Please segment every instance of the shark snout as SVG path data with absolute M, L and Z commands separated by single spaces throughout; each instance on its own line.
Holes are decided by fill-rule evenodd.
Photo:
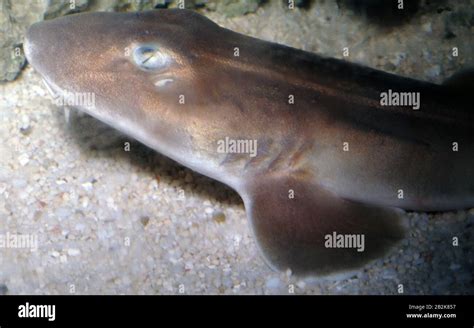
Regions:
M 54 30 L 51 27 L 49 22 L 37 22 L 29 27 L 26 33 L 23 45 L 25 55 L 29 63 L 37 70 L 41 73 L 45 73 L 45 66 L 49 66 L 49 63 L 57 62 L 58 44 L 59 40 L 57 40 Z
M 33 65 L 33 64 L 35 49 L 36 42 L 35 41 L 37 38 L 38 33 L 39 35 L 39 24 L 41 23 L 35 23 L 29 27 L 26 33 L 25 38 L 23 43 L 23 47 L 25 55 L 29 63 Z

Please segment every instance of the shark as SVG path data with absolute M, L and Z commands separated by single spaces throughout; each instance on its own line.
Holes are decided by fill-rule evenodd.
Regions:
M 442 84 L 425 82 L 243 35 L 224 28 L 195 11 L 166 9 L 131 13 L 100 12 L 75 14 L 33 24 L 27 32 L 23 47 L 28 61 L 41 76 L 52 94 L 67 99 L 85 93 L 94 95 L 92 104 L 77 103 L 75 107 L 120 131 L 192 170 L 228 185 L 241 196 L 257 247 L 265 262 L 274 270 L 291 272 L 302 277 L 325 277 L 356 270 L 396 249 L 409 230 L 405 211 L 444 211 L 474 207 L 474 123 L 470 91 L 472 72 L 455 74 Z

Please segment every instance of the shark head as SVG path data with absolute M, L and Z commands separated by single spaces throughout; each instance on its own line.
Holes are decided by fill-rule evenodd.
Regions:
M 199 106 L 197 99 L 203 99 L 202 94 L 207 89 L 198 89 L 196 81 L 198 77 L 205 76 L 206 65 L 205 51 L 208 47 L 205 42 L 221 30 L 217 25 L 203 16 L 187 10 L 155 10 L 155 11 L 131 13 L 92 13 L 71 15 L 32 25 L 27 32 L 24 47 L 27 60 L 43 78 L 50 91 L 55 97 L 64 98 L 63 103 L 79 109 L 120 130 L 155 149 L 164 144 L 159 139 L 175 140 L 176 128 L 184 125 L 183 116 L 190 117 L 189 112 L 185 115 L 179 110 L 189 103 Z M 166 153 L 164 149 L 159 150 Z

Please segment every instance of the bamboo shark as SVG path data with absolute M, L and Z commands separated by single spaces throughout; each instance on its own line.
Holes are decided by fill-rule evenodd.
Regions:
M 441 211 L 474 207 L 474 123 L 465 85 L 465 74 L 455 76 L 442 85 L 415 80 L 242 35 L 221 27 L 203 16 L 189 10 L 157 10 L 137 13 L 92 13 L 72 15 L 34 24 L 28 30 L 24 47 L 28 61 L 42 76 L 51 92 L 57 96 L 87 92 L 96 96 L 93 106 L 76 105 L 82 110 L 185 166 L 228 185 L 237 191 L 242 197 L 257 245 L 267 263 L 276 270 L 291 270 L 295 275 L 316 277 L 354 270 L 383 255 L 400 241 L 408 230 L 404 210 Z

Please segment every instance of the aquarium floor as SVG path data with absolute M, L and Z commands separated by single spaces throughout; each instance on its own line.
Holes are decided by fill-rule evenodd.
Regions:
M 28 234 L 38 236 L 38 250 L 0 248 L 0 293 L 13 294 L 255 294 L 451 294 L 473 293 L 474 251 L 474 210 L 439 214 L 409 213 L 410 232 L 405 241 L 389 255 L 352 274 L 335 280 L 303 281 L 292 276 L 290 272 L 275 273 L 266 266 L 259 254 L 251 234 L 242 202 L 237 194 L 221 184 L 199 175 L 132 141 L 88 116 L 81 116 L 72 111 L 67 124 L 63 112 L 53 104 L 37 73 L 28 66 L 17 81 L 0 86 L 0 234 Z M 226 20 L 215 13 L 209 15 L 222 24 L 237 31 L 342 59 L 342 48 L 351 47 L 348 59 L 397 73 L 438 82 L 473 59 L 465 56 L 454 61 L 449 56 L 432 50 L 452 45 L 442 40 L 444 20 L 433 17 L 418 17 L 410 24 L 386 31 L 355 16 L 338 13 L 331 1 L 306 11 L 284 12 L 276 2 L 259 10 L 257 14 Z M 459 246 L 452 246 L 453 237 L 459 237 Z M 130 152 L 124 149 L 124 144 L 130 140 Z

